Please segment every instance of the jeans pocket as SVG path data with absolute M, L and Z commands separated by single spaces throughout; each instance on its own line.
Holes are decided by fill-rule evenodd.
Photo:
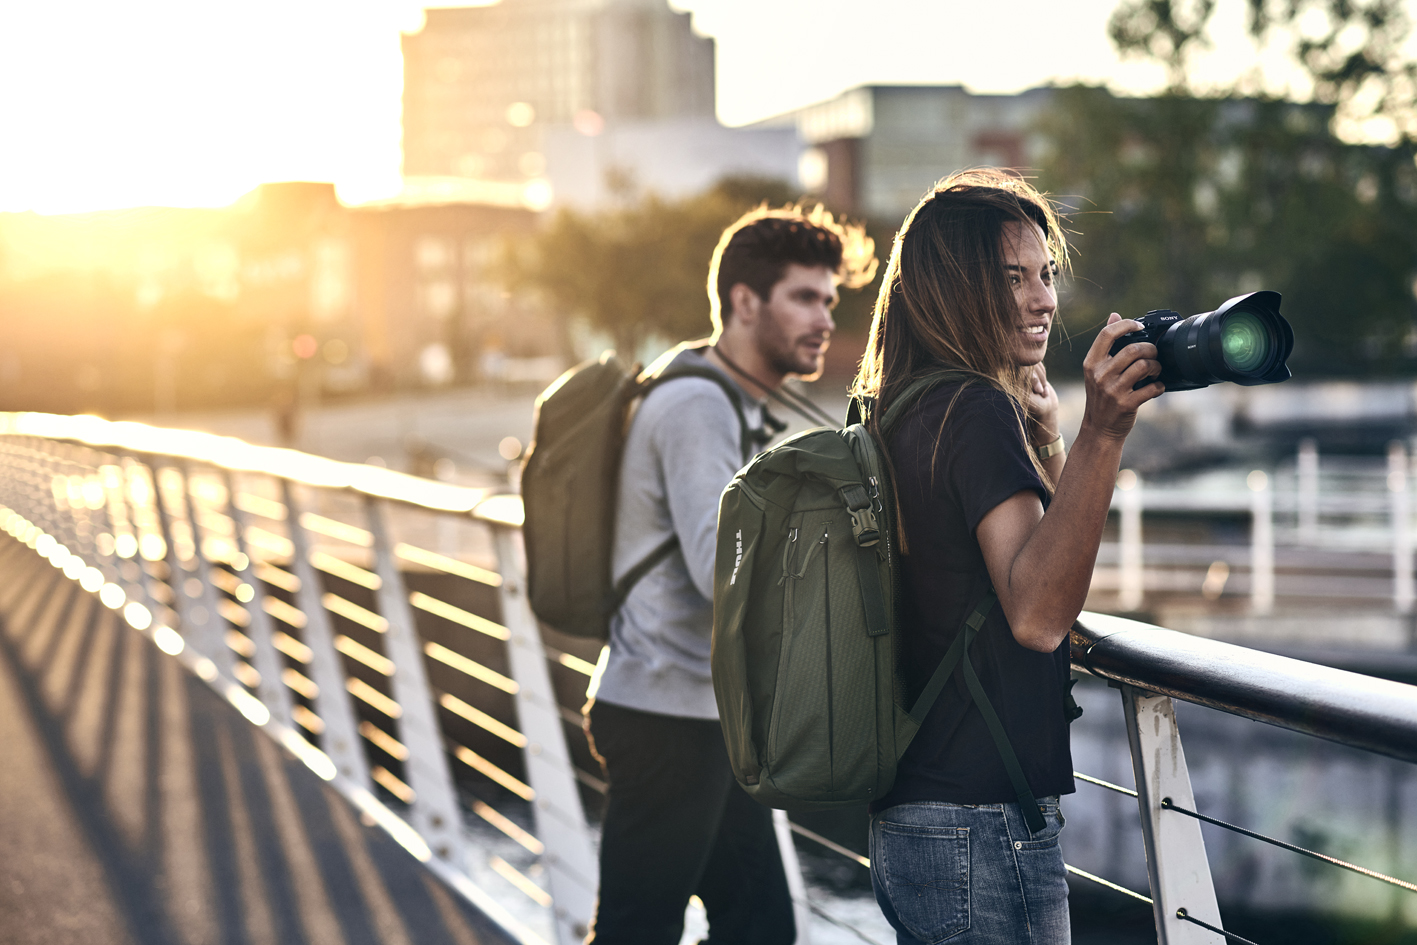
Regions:
M 1028 840 L 1017 840 L 1013 845 L 1013 849 L 1023 851 L 1051 850 L 1058 845 L 1058 834 L 1063 833 L 1063 812 L 1056 808 L 1044 809 L 1043 816 L 1043 828 L 1036 833 L 1030 834 Z
M 969 929 L 969 829 L 961 827 L 937 827 L 902 825 L 883 821 L 878 824 L 878 841 L 875 848 L 873 867 L 901 926 L 913 937 L 925 943 L 942 942 Z

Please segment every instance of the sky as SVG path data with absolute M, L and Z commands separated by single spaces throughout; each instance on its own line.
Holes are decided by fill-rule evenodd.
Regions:
M 142 205 L 223 206 L 264 180 L 332 180 L 347 203 L 393 195 L 398 189 L 401 65 L 399 34 L 421 28 L 423 3 L 416 0 L 124 0 L 4 0 L 0 16 L 0 211 L 74 212 Z M 955 0 L 707 0 L 675 0 L 676 8 L 693 12 L 696 28 L 718 40 L 719 118 L 738 125 L 827 98 L 862 83 L 951 83 L 979 92 L 1013 92 L 1054 81 L 1085 80 L 1137 95 L 1158 89 L 1163 76 L 1151 65 L 1119 62 L 1106 36 L 1106 21 L 1117 0 L 1014 0 L 1006 6 Z M 1221 74 L 1249 56 L 1244 45 L 1218 48 L 1212 58 Z M 1221 0 L 1221 20 L 1240 36 L 1243 0 Z

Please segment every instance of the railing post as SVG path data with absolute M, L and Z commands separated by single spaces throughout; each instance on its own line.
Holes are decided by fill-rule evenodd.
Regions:
M 158 619 L 157 602 L 151 595 L 145 572 L 139 563 L 136 530 L 125 487 L 126 477 L 120 456 L 112 456 L 109 463 L 99 463 L 96 473 L 103 490 L 104 500 L 100 513 L 105 520 L 106 528 L 113 537 L 112 564 L 116 575 L 115 580 L 124 590 L 127 602 L 139 604 L 148 610 L 153 620 Z M 111 474 L 105 474 L 104 469 L 112 470 Z
M 180 469 L 185 513 L 191 530 L 196 577 L 202 586 L 200 595 L 203 630 L 210 649 L 203 654 L 214 661 L 220 675 L 227 680 L 234 679 L 235 657 L 226 639 L 227 622 L 220 613 L 217 598 L 217 591 L 211 579 L 211 564 L 204 553 L 202 527 L 198 520 L 196 504 L 192 492 L 192 479 L 189 468 L 185 463 Z M 197 610 L 192 608 L 193 617 L 197 617 Z
M 1224 937 L 1178 918 L 1178 909 L 1217 928 L 1223 928 L 1199 821 L 1163 807 L 1164 800 L 1194 811 L 1195 802 L 1171 700 L 1124 684 L 1121 689 L 1134 772 L 1158 941 L 1158 945 L 1224 945 Z
M 316 712 L 323 724 L 320 744 L 339 772 L 356 786 L 369 791 L 371 785 L 367 757 L 357 729 L 357 720 L 341 656 L 335 648 L 332 626 L 322 600 L 322 585 L 310 561 L 307 536 L 300 521 L 301 511 L 290 480 L 281 479 L 282 498 L 287 510 L 287 523 L 292 549 L 292 571 L 300 583 L 295 599 L 306 620 L 302 632 L 303 642 L 311 650 L 310 674 L 318 690 L 315 700 Z
M 508 655 L 511 674 L 520 687 L 515 697 L 520 728 L 529 741 L 525 754 L 528 779 L 535 793 L 534 808 L 538 836 L 545 845 L 544 862 L 549 878 L 559 945 L 579 945 L 588 931 L 598 880 L 598 865 L 588 832 L 537 621 L 525 596 L 525 555 L 520 529 L 508 525 L 492 524 L 502 581 L 500 592 L 503 624 L 509 629 Z
M 1406 450 L 1402 442 L 1394 441 L 1389 444 L 1387 484 L 1390 498 L 1394 584 L 1394 606 L 1398 613 L 1407 614 L 1413 611 L 1414 593 L 1413 553 L 1411 530 L 1411 505 L 1408 484 L 1408 462 Z
M 372 535 L 376 572 L 380 580 L 377 596 L 379 611 L 388 623 L 383 642 L 387 657 L 394 663 L 392 686 L 394 698 L 403 710 L 398 722 L 401 739 L 409 751 L 404 774 L 415 795 L 411 811 L 413 825 L 437 856 L 463 869 L 462 817 L 449 765 L 421 646 L 403 577 L 396 564 L 382 501 L 366 495 L 365 499 L 366 523 Z
M 772 814 L 773 825 L 792 902 L 796 935 L 793 945 L 810 945 L 810 927 L 811 915 L 803 876 L 793 840 L 789 816 L 785 810 L 773 809 Z
M 81 517 L 87 520 L 89 511 L 85 504 L 77 508 L 69 499 L 69 477 L 73 468 L 73 475 L 80 475 L 76 468 L 82 468 L 68 455 L 71 450 L 67 444 L 54 444 L 51 448 L 49 477 L 56 515 L 53 529 L 49 532 L 56 540 L 78 554 L 80 545 Z M 56 479 L 63 481 L 62 488 L 56 483 Z M 112 576 L 105 570 L 105 577 Z
M 1270 489 L 1269 477 L 1263 470 L 1254 470 L 1247 476 L 1247 484 L 1252 493 L 1251 568 L 1251 610 L 1258 615 L 1267 615 L 1273 611 L 1275 593 L 1274 580 L 1274 549 L 1272 493 Z
M 265 591 L 263 582 L 255 576 L 255 563 L 246 540 L 246 530 L 250 524 L 246 512 L 237 505 L 234 476 L 226 470 L 223 481 L 227 492 L 227 512 L 233 523 L 234 539 L 237 552 L 245 561 L 245 568 L 233 568 L 252 588 L 252 599 L 243 603 L 249 619 L 247 634 L 256 650 L 251 663 L 261 678 L 256 694 L 270 712 L 275 722 L 289 729 L 293 724 L 293 702 L 288 688 L 282 680 L 284 663 L 273 642 L 274 632 L 273 619 L 264 607 Z
M 175 541 L 172 516 L 165 501 L 159 457 L 155 455 L 150 458 L 148 465 L 152 477 L 153 501 L 164 546 L 168 577 L 167 582 L 172 599 L 171 606 L 186 642 L 198 653 L 211 657 L 205 645 L 208 641 L 194 618 L 192 601 L 186 587 L 188 573 L 183 563 Z M 185 476 L 182 490 L 186 491 Z
M 1116 486 L 1120 491 L 1119 578 L 1119 609 L 1123 611 L 1138 611 L 1144 602 L 1144 572 L 1142 522 L 1142 485 L 1140 476 L 1134 470 L 1126 469 L 1119 473 Z
M 150 608 L 154 624 L 181 626 L 181 616 L 178 612 L 176 595 L 182 591 L 173 584 L 165 585 L 172 599 L 169 605 L 157 591 L 157 585 L 162 583 L 148 570 L 141 528 L 136 511 L 143 505 L 134 494 L 134 481 L 142 482 L 139 492 L 146 494 L 153 517 L 157 519 L 159 530 L 163 533 L 164 553 L 170 555 L 170 545 L 159 512 L 161 499 L 158 493 L 155 470 L 136 456 L 130 455 L 119 460 L 121 471 L 120 488 L 123 500 L 129 508 L 134 537 L 137 544 L 133 562 L 138 571 L 139 583 Z
M 1312 438 L 1304 438 L 1299 443 L 1296 465 L 1297 493 L 1297 520 L 1299 542 L 1304 545 L 1312 546 L 1318 543 L 1319 456 L 1316 441 Z
M 56 477 L 67 478 L 62 459 L 50 451 L 46 451 L 44 463 L 42 467 L 43 485 L 50 501 L 46 505 L 52 513 L 42 527 L 52 537 L 61 543 L 71 545 L 76 543 L 78 510 L 72 508 L 67 499 L 67 488 L 63 497 L 57 494 L 54 481 Z

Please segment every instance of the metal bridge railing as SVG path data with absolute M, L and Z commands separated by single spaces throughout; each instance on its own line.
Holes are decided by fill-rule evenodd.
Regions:
M 1151 894 L 1148 898 L 1077 870 L 1072 873 L 1152 903 L 1159 944 L 1249 942 L 1223 927 L 1200 827 L 1203 822 L 1417 893 L 1415 884 L 1207 816 L 1197 808 L 1174 710 L 1173 698 L 1405 761 L 1417 761 L 1417 687 L 1312 664 L 1111 616 L 1084 613 L 1070 636 L 1073 668 L 1104 679 L 1121 691 L 1136 790 L 1082 775 L 1084 782 L 1137 797 Z
M 596 860 L 568 747 L 566 711 L 558 704 L 549 663 L 587 673 L 593 666 L 569 652 L 547 651 L 523 593 L 519 499 L 209 435 L 80 417 L 0 414 L 0 528 L 41 555 L 191 670 L 310 767 L 518 942 L 581 941 L 596 892 Z M 508 838 L 522 855 L 498 855 L 474 846 L 464 825 L 468 814 Z M 449 532 L 433 519 L 464 521 L 476 553 L 464 556 L 436 546 Z
M 81 417 L 0 413 L 0 528 L 41 555 L 191 670 L 341 793 L 518 942 L 573 944 L 584 936 L 596 889 L 596 858 L 582 801 L 606 788 L 587 760 L 578 710 L 594 654 L 572 641 L 549 647 L 524 597 L 520 499 L 209 435 Z M 1071 635 L 1073 666 L 1121 688 L 1136 790 L 1081 774 L 1083 782 L 1137 797 L 1150 883 L 1150 897 L 1071 866 L 1072 874 L 1152 904 L 1162 944 L 1246 940 L 1224 931 L 1199 826 L 1204 821 L 1416 892 L 1412 883 L 1223 822 L 1196 808 L 1171 700 L 1177 698 L 1407 761 L 1417 761 L 1417 689 L 1101 615 L 1084 614 Z M 799 942 L 807 942 L 806 909 L 870 943 L 873 939 L 810 899 L 794 867 L 789 875 L 799 910 Z M 861 855 L 779 816 L 785 861 L 796 867 L 788 830 L 841 857 L 868 866 Z M 503 836 L 518 853 L 499 855 L 477 844 L 465 825 L 470 817 Z M 449 520 L 465 524 L 462 547 L 445 547 Z M 507 908 L 516 896 L 544 921 L 527 921 L 528 908 Z

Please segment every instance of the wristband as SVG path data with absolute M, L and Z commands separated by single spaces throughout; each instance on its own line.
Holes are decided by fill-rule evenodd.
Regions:
M 1046 460 L 1065 451 L 1065 445 L 1063 437 L 1060 434 L 1056 439 L 1049 443 L 1035 447 L 1036 453 L 1040 459 Z

